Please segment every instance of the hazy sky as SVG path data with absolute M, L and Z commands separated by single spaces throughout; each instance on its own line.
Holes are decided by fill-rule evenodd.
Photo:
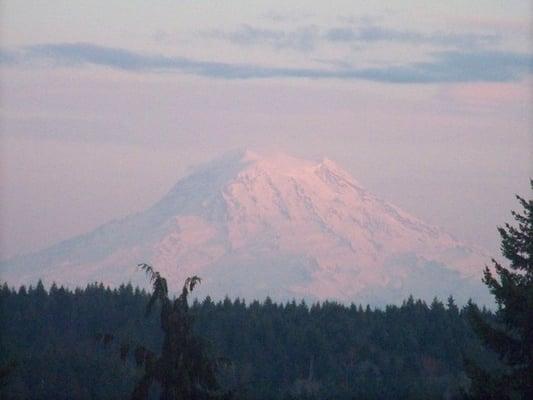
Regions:
M 305 157 L 328 156 L 346 167 L 357 180 L 382 197 L 465 240 L 498 253 L 497 225 L 509 220 L 509 211 L 516 206 L 513 193 L 528 195 L 528 178 L 532 175 L 532 99 L 533 79 L 532 12 L 529 0 L 397 1 L 227 1 L 113 0 L 71 1 L 3 0 L 0 11 L 0 251 L 2 258 L 38 249 L 146 207 L 163 195 L 192 166 L 235 148 L 279 150 Z

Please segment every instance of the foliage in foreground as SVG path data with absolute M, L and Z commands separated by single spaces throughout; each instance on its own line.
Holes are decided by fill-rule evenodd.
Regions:
M 493 259 L 494 272 L 486 267 L 484 273 L 484 281 L 494 296 L 498 307 L 495 320 L 487 322 L 474 307 L 469 314 L 475 331 L 489 349 L 498 354 L 500 362 L 496 368 L 488 368 L 474 362 L 468 362 L 466 366 L 472 384 L 466 398 L 471 399 L 519 400 L 533 399 L 533 200 L 526 200 L 517 195 L 517 197 L 523 209 L 523 213 L 511 212 L 517 225 L 512 227 L 509 223 L 498 229 L 502 240 L 501 248 L 503 256 L 510 262 L 508 269 Z M 533 180 L 530 186 L 533 190 Z
M 329 302 L 311 305 L 293 302 L 277 304 L 270 301 L 246 303 L 240 300 L 226 300 L 215 303 L 209 299 L 192 304 L 189 311 L 195 320 L 195 332 L 209 342 L 212 356 L 228 358 L 232 363 L 219 371 L 218 378 L 223 390 L 235 387 L 237 397 L 249 399 L 451 399 L 459 395 L 461 386 L 466 383 L 462 359 L 463 353 L 485 365 L 494 362 L 490 354 L 484 350 L 469 325 L 466 308 L 460 310 L 450 298 L 446 305 L 438 301 L 429 304 L 409 298 L 402 306 L 389 306 L 382 310 L 353 305 L 347 306 Z M 129 357 L 124 365 L 115 352 L 96 344 L 95 335 L 102 332 L 112 332 L 118 337 L 133 343 L 143 343 L 146 349 L 154 353 L 164 345 L 160 316 L 161 304 L 154 304 L 154 311 L 146 318 L 146 308 L 152 299 L 151 295 L 128 285 L 114 290 L 95 284 L 73 291 L 54 286 L 47 291 L 43 286 L 13 290 L 4 285 L 0 290 L 1 313 L 0 352 L 0 366 L 14 360 L 17 366 L 10 376 L 5 392 L 13 399 L 35 398 L 42 399 L 123 399 L 128 397 L 143 374 Z M 491 320 L 493 314 L 482 310 L 483 318 Z M 157 398 L 157 393 L 150 392 L 150 398 Z
M 159 308 L 159 319 L 163 337 L 163 343 L 159 357 L 142 344 L 137 343 L 133 345 L 129 340 L 121 340 L 119 350 L 121 360 L 126 361 L 131 352 L 137 366 L 143 368 L 142 375 L 136 384 L 131 396 L 131 400 L 144 400 L 149 398 L 151 390 L 158 388 L 160 400 L 204 400 L 229 398 L 229 394 L 220 393 L 216 378 L 217 364 L 208 354 L 203 340 L 193 332 L 193 319 L 189 311 L 188 296 L 201 281 L 199 277 L 195 276 L 186 279 L 180 295 L 173 299 L 169 298 L 167 280 L 149 264 L 139 264 L 139 266 L 148 276 L 152 285 L 152 292 L 146 307 L 146 316 L 150 315 L 157 304 Z M 98 335 L 97 339 L 106 347 L 116 338 L 112 333 Z

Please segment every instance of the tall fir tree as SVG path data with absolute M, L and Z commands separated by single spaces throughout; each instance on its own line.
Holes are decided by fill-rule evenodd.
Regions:
M 483 280 L 494 296 L 497 306 L 496 318 L 494 322 L 487 322 L 476 307 L 471 307 L 470 318 L 473 328 L 484 344 L 498 355 L 501 361 L 501 368 L 483 368 L 468 360 L 466 367 L 471 382 L 471 387 L 466 397 L 470 399 L 521 399 L 533 399 L 533 200 L 526 200 L 520 196 L 516 196 L 522 207 L 522 212 L 511 211 L 517 226 L 507 225 L 498 228 L 501 238 L 501 248 L 503 256 L 509 261 L 509 266 L 505 267 L 493 259 L 493 270 L 485 267 Z M 533 179 L 530 184 L 533 191 Z

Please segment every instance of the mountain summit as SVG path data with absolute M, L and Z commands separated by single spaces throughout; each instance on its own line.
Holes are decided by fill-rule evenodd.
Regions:
M 12 285 L 42 279 L 75 286 L 95 281 L 116 285 L 124 282 L 143 283 L 144 277 L 133 268 L 138 262 L 152 263 L 168 280 L 174 288 L 179 288 L 186 277 L 195 274 L 204 278 L 203 293 L 219 298 L 227 294 L 231 297 L 262 298 L 268 295 L 275 299 L 304 298 L 316 300 L 330 299 L 381 304 L 400 301 L 410 294 L 430 300 L 435 296 L 444 297 L 452 294 L 461 301 L 472 298 L 482 302 L 487 294 L 480 282 L 480 272 L 487 258 L 479 251 L 466 246 L 438 228 L 429 225 L 370 193 L 331 159 L 313 162 L 279 154 L 265 156 L 245 151 L 229 154 L 211 163 L 197 168 L 173 187 L 167 195 L 147 210 L 104 225 L 91 232 L 60 243 L 43 251 L 7 261 L 2 266 L 2 278 Z

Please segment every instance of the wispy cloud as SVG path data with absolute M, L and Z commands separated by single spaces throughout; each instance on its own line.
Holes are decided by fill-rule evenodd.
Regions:
M 302 51 L 308 51 L 315 48 L 320 33 L 318 27 L 314 25 L 309 25 L 297 28 L 298 29 L 288 31 L 277 29 L 258 28 L 248 25 L 243 25 L 240 29 L 228 32 L 220 31 L 213 31 L 205 33 L 204 36 L 214 38 L 227 40 L 235 44 L 247 46 L 264 45 L 277 49 L 292 49 Z
M 432 53 L 432 61 L 366 68 L 350 67 L 338 67 L 329 69 L 311 68 L 269 67 L 251 64 L 238 64 L 196 60 L 184 57 L 145 54 L 118 48 L 105 47 L 86 43 L 62 43 L 58 44 L 43 44 L 5 53 L 10 55 L 5 59 L 0 56 L 0 63 L 23 63 L 34 65 L 44 62 L 51 65 L 74 66 L 94 65 L 129 71 L 160 72 L 175 72 L 222 79 L 298 78 L 356 80 L 363 80 L 393 83 L 481 82 L 500 82 L 517 80 L 525 74 L 533 72 L 533 56 L 529 54 L 497 51 L 445 51 Z
M 18 62 L 19 60 L 19 52 L 15 51 L 0 49 L 0 64 L 6 65 L 7 64 L 14 64 Z
M 214 31 L 206 32 L 202 35 L 215 39 L 226 40 L 236 45 L 249 46 L 267 46 L 277 49 L 291 49 L 303 51 L 313 50 L 320 43 L 350 43 L 365 44 L 381 42 L 412 44 L 426 44 L 438 47 L 457 48 L 477 48 L 498 43 L 501 39 L 499 35 L 476 33 L 459 33 L 439 32 L 425 33 L 413 30 L 400 30 L 388 28 L 367 22 L 354 27 L 353 25 L 344 25 L 326 29 L 322 29 L 315 25 L 308 25 L 289 30 L 266 28 L 260 28 L 248 25 L 243 25 L 236 30 L 228 31 Z
M 430 62 L 421 62 L 398 66 L 358 70 L 361 74 L 370 80 L 399 83 L 478 82 L 503 82 L 516 80 L 525 74 L 533 72 L 533 56 L 528 54 L 494 51 L 475 51 L 471 52 L 451 51 L 433 53 L 434 60 Z
M 445 46 L 465 48 L 473 48 L 481 46 L 497 44 L 501 38 L 497 35 L 472 33 L 450 33 L 442 32 L 426 33 L 410 30 L 397 30 L 374 25 L 367 25 L 358 28 L 348 27 L 339 27 L 330 29 L 325 32 L 324 39 L 335 42 L 395 42 L 415 44 L 428 44 L 438 46 Z

